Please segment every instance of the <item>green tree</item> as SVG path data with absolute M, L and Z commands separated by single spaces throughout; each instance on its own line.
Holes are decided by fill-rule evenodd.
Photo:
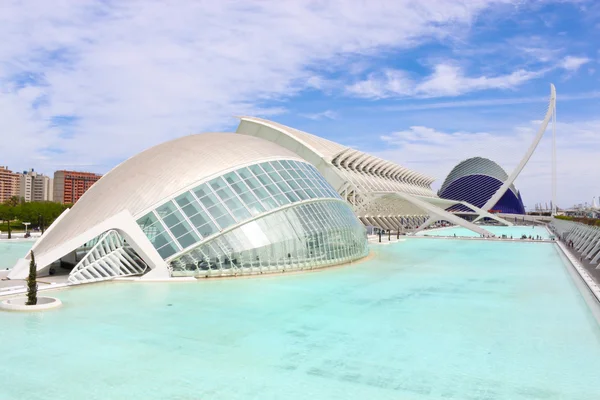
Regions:
M 13 196 L 6 200 L 6 204 L 10 206 L 15 207 L 21 203 L 24 199 L 19 197 L 20 196 Z
M 38 290 L 37 281 L 37 267 L 36 265 L 33 251 L 30 252 L 31 257 L 29 273 L 27 280 L 27 300 L 26 305 L 37 305 L 37 288 Z
M 39 226 L 41 230 L 50 225 L 69 205 L 65 205 L 58 203 L 46 201 L 40 202 L 26 202 L 16 203 L 12 201 L 4 204 L 0 205 L 0 209 L 5 211 L 4 212 L 0 211 L 0 219 L 6 221 L 4 216 L 8 217 L 12 221 L 30 222 L 32 227 Z M 6 207 L 10 209 L 9 211 Z
M 11 206 L 7 203 L 3 204 L 0 204 L 0 220 L 4 221 L 6 224 L 7 222 L 8 239 L 11 239 L 11 233 L 12 231 L 10 223 L 14 220 L 15 217 L 14 210 L 15 207 Z

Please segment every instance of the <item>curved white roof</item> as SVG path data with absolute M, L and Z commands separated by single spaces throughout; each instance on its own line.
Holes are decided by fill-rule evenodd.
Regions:
M 272 121 L 256 117 L 243 116 L 238 118 L 242 121 L 249 121 L 273 128 L 279 131 L 287 134 L 294 138 L 298 142 L 303 144 L 321 157 L 326 159 L 329 162 L 339 153 L 349 148 L 340 144 L 300 130 Z
M 230 133 L 205 133 L 182 137 L 150 148 L 128 159 L 114 168 L 91 187 L 53 229 L 40 240 L 35 251 L 41 254 L 66 241 L 72 239 L 94 226 L 124 210 L 128 210 L 134 217 L 171 197 L 172 195 L 205 179 L 232 169 L 257 162 L 282 158 L 303 161 L 296 154 L 274 143 L 255 137 Z
M 353 165 L 351 170 L 361 166 L 360 173 L 370 173 L 375 166 L 379 167 L 377 173 L 383 172 L 380 168 L 386 166 L 386 171 L 390 176 L 385 178 L 392 178 L 392 168 L 396 176 L 402 180 L 424 188 L 433 195 L 429 187 L 435 179 L 428 176 L 393 163 L 343 145 L 279 123 L 255 117 L 242 116 L 240 125 L 237 131 L 243 134 L 262 137 L 268 140 L 276 142 L 287 148 L 291 149 L 318 167 L 318 162 L 312 157 L 308 157 L 305 151 L 299 151 L 298 144 L 303 146 L 328 164 L 338 166 L 349 159 L 361 158 L 361 162 Z M 260 127 L 271 128 L 292 139 L 294 143 L 287 141 L 280 137 L 274 137 L 266 132 L 258 134 Z M 256 125 L 250 127 L 248 123 Z M 345 169 L 351 165 L 344 165 Z M 368 167 L 368 172 L 364 169 Z

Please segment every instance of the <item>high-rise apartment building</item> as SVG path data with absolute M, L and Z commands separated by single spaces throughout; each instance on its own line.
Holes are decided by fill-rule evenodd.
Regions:
M 0 166 L 0 204 L 10 199 L 11 197 L 19 195 L 19 174 L 14 173 L 5 166 Z
M 72 204 L 76 203 L 83 194 L 97 181 L 101 178 L 101 175 L 87 172 L 68 171 L 63 170 L 54 172 L 54 201 L 64 203 L 68 203 Z
M 36 172 L 32 169 L 19 174 L 19 197 L 23 198 L 26 202 L 37 201 L 53 201 L 53 179 L 42 174 Z

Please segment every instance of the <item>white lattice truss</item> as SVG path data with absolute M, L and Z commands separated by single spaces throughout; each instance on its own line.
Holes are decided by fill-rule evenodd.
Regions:
M 74 284 L 95 282 L 109 280 L 121 276 L 126 276 L 139 275 L 144 273 L 148 267 L 135 253 L 132 249 L 128 247 L 121 236 L 114 230 L 110 230 L 101 236 L 94 246 L 74 268 L 71 272 L 68 278 L 69 282 Z
M 570 221 L 566 221 L 557 219 L 553 219 L 550 225 L 557 234 L 566 242 L 572 242 L 574 249 L 578 251 L 584 259 L 589 260 L 591 264 L 598 264 L 600 261 L 600 228 Z M 600 269 L 599 265 L 596 269 Z

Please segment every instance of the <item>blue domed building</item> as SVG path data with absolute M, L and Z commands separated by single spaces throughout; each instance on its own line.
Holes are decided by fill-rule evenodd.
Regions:
M 447 177 L 438 193 L 439 197 L 446 199 L 465 201 L 478 207 L 483 207 L 486 203 L 502 185 L 508 177 L 507 173 L 495 162 L 486 158 L 474 157 L 463 161 L 454 167 Z M 523 202 L 519 191 L 512 185 L 491 209 L 485 211 L 517 214 L 525 214 Z M 467 207 L 460 205 L 451 206 L 450 211 L 471 211 Z

